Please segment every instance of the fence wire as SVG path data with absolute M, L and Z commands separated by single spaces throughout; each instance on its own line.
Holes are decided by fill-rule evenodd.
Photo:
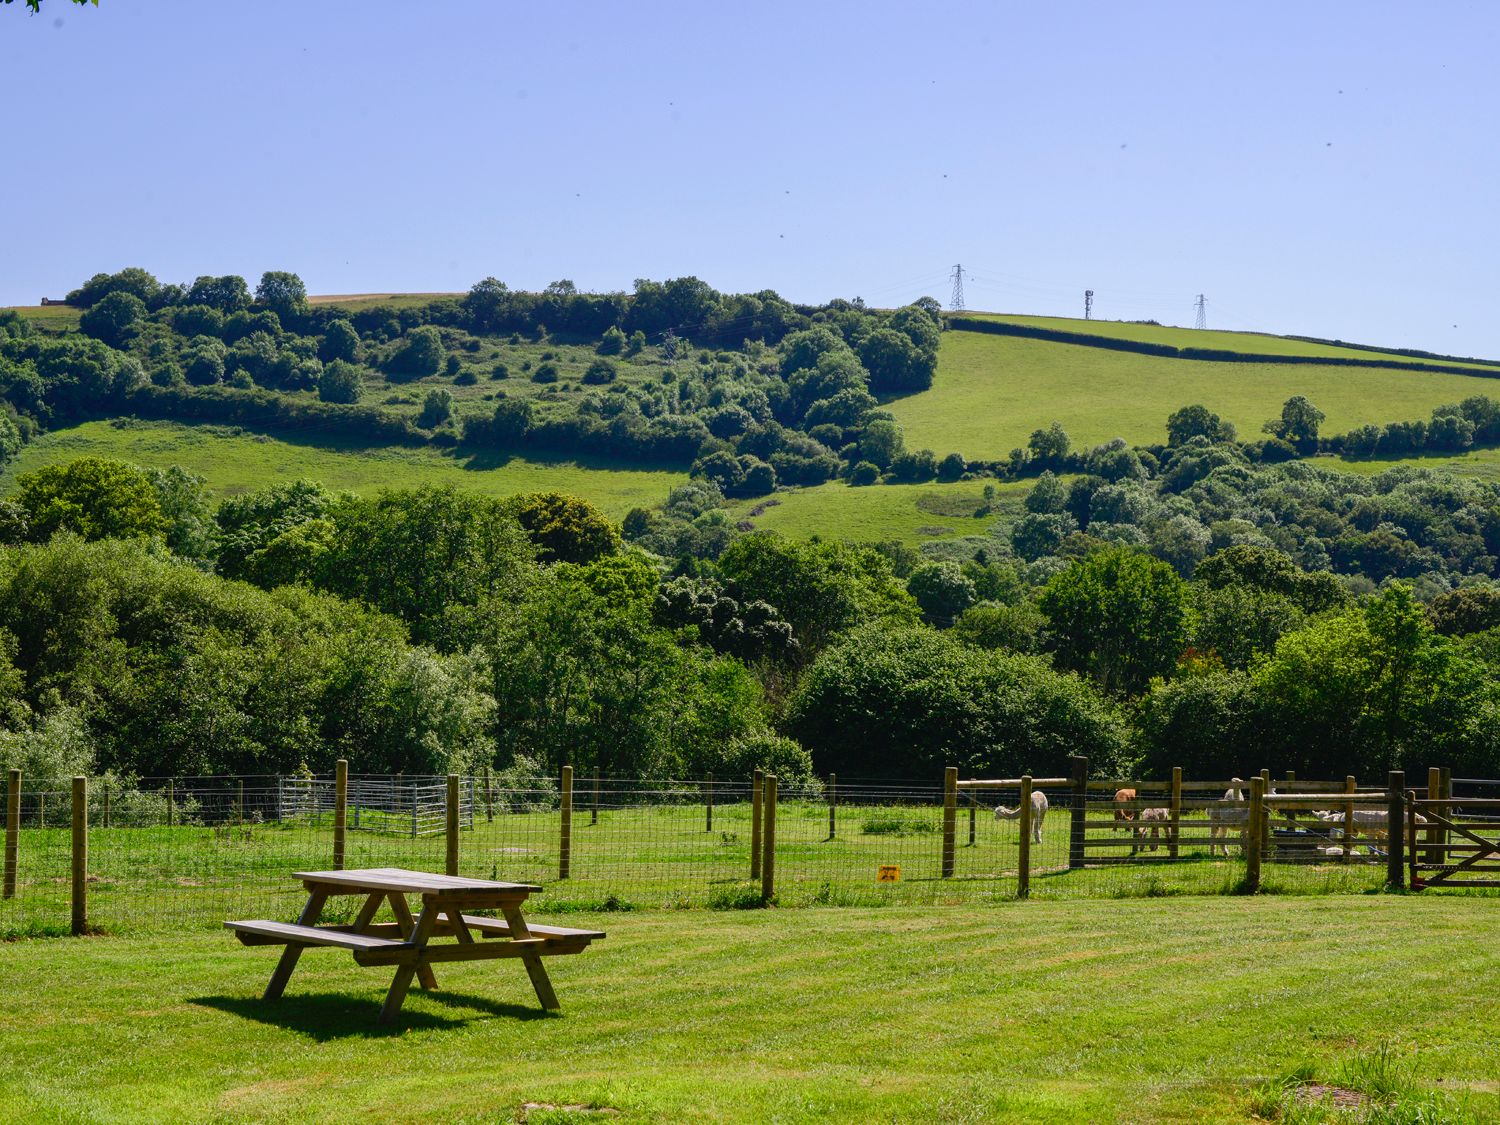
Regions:
M 569 811 L 556 778 L 503 787 L 486 776 L 459 779 L 458 870 L 460 874 L 540 885 L 536 912 L 759 905 L 764 865 L 753 862 L 754 802 L 750 780 L 645 780 L 576 777 Z M 102 778 L 89 787 L 88 922 L 109 932 L 217 924 L 232 918 L 294 919 L 306 898 L 293 873 L 334 866 L 334 779 L 262 776 L 145 779 L 128 788 Z M 959 790 L 951 852 L 944 854 L 945 788 L 931 782 L 854 781 L 780 793 L 775 812 L 774 893 L 780 905 L 985 902 L 1013 898 L 1022 891 L 1020 789 Z M 1233 892 L 1245 881 L 1249 802 L 1202 783 L 1182 789 L 1173 821 L 1169 787 L 1138 783 L 1124 800 L 1107 783 L 1090 783 L 1075 836 L 1075 788 L 1041 786 L 1047 810 L 1033 824 L 1026 852 L 1032 898 L 1097 898 Z M 1261 854 L 1261 888 L 1286 893 L 1363 891 L 1385 882 L 1387 845 L 1377 823 L 1387 804 L 1385 792 L 1345 793 L 1324 782 L 1318 810 L 1268 804 Z M 445 870 L 448 784 L 444 778 L 354 776 L 347 786 L 344 866 Z M 0 899 L 0 937 L 67 932 L 70 918 L 71 800 L 67 791 L 35 789 L 21 793 L 14 895 Z M 1455 790 L 1500 797 L 1500 781 L 1454 780 Z M 1350 804 L 1367 820 L 1348 835 Z M 759 827 L 762 861 L 769 817 Z

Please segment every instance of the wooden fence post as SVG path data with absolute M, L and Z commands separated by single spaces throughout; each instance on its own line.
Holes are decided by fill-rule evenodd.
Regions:
M 1182 791 L 1182 767 L 1172 767 L 1170 798 L 1170 825 L 1168 835 L 1168 849 L 1170 858 L 1175 859 L 1179 857 L 1179 845 Z
M 12 898 L 16 894 L 19 835 L 21 786 L 22 776 L 20 769 L 12 769 L 8 771 L 7 790 L 7 810 L 4 861 L 3 898 Z
M 1032 798 L 1033 780 L 1030 774 L 1021 777 L 1019 837 L 1018 846 L 1018 879 L 1017 898 L 1022 899 L 1029 897 L 1030 853 L 1033 828 L 1032 819 Z
M 102 827 L 106 828 L 110 828 L 110 793 L 108 779 L 106 778 L 101 782 L 102 790 Z
M 484 767 L 484 793 L 487 824 L 493 822 L 493 791 L 492 776 L 490 767 L 487 763 Z
M 341 758 L 336 761 L 335 778 L 334 813 L 333 870 L 342 870 L 345 866 L 346 844 L 347 810 L 348 761 Z
M 756 769 L 753 774 L 751 800 L 750 879 L 754 880 L 760 877 L 761 867 L 761 839 L 763 808 L 764 772 L 760 769 Z
M 836 808 L 837 786 L 837 773 L 830 773 L 827 787 L 828 805 L 829 831 L 828 839 L 833 840 L 836 835 Z
M 244 781 L 242 777 L 237 783 L 237 820 L 240 825 L 245 824 Z M 105 827 L 108 827 L 108 789 L 106 785 L 105 796 Z
M 1269 853 L 1271 840 L 1271 809 L 1267 806 L 1263 806 L 1263 816 L 1261 820 L 1261 848 L 1263 856 Z M 1272 790 L 1270 769 L 1261 769 L 1262 789 L 1262 798 Z
M 71 931 L 74 936 L 82 936 L 87 930 L 87 876 L 88 854 L 87 805 L 88 798 L 87 781 L 84 776 L 73 776 L 72 781 L 72 801 L 71 818 L 72 822 L 71 889 Z
M 1444 802 L 1437 812 L 1444 819 L 1451 819 L 1452 805 L 1448 803 L 1454 799 L 1454 771 L 1445 765 L 1439 772 L 1443 792 L 1440 798 Z M 1437 833 L 1437 842 L 1440 846 L 1438 862 L 1449 862 L 1445 857 L 1448 853 L 1449 830 L 1441 827 Z
M 761 894 L 763 903 L 769 903 L 774 896 L 776 811 L 777 805 L 777 777 L 773 774 L 765 774 L 763 782 L 764 795 L 763 800 L 763 848 L 764 852 L 761 868 Z
M 570 877 L 571 859 L 571 830 L 573 799 L 573 766 L 563 766 L 561 780 L 561 821 L 559 879 L 566 879 Z
M 1443 862 L 1441 849 L 1436 846 L 1439 841 L 1438 827 L 1435 820 L 1431 822 L 1425 833 L 1428 846 L 1425 852 L 1425 862 L 1429 864 L 1439 864 Z M 1437 801 L 1441 799 L 1441 769 L 1437 767 L 1429 767 L 1427 774 L 1427 801 Z M 1416 853 L 1414 848 L 1414 858 Z
M 1405 784 L 1404 771 L 1390 771 L 1388 775 L 1387 866 L 1387 884 L 1394 889 L 1402 889 L 1405 885 L 1405 857 L 1404 852 L 1406 831 L 1405 802 Z
M 968 837 L 967 846 L 972 847 L 976 844 L 976 824 L 978 803 L 973 791 L 969 790 L 964 793 L 968 804 Z
M 174 819 L 174 787 L 173 782 L 170 778 L 167 783 L 166 800 L 166 820 L 168 828 L 173 827 Z
M 600 773 L 597 767 L 593 779 L 591 815 L 591 825 L 597 825 L 600 805 Z
M 711 833 L 713 829 L 714 778 L 712 771 L 707 774 L 705 791 L 706 797 L 706 823 L 705 832 Z
M 459 779 L 458 774 L 450 773 L 446 779 L 445 810 L 445 873 L 450 876 L 457 876 L 459 861 L 459 834 L 460 812 Z
M 1352 861 L 1352 852 L 1355 838 L 1354 827 L 1354 817 L 1355 805 L 1351 802 L 1344 805 L 1344 813 L 1342 851 L 1342 860 L 1347 863 Z M 1357 786 L 1356 778 L 1352 775 L 1347 775 L 1345 779 L 1345 794 L 1352 794 L 1356 792 Z
M 1084 866 L 1085 817 L 1087 794 L 1088 758 L 1072 754 L 1070 761 L 1072 776 L 1072 799 L 1069 852 L 1069 869 L 1077 869 Z
M 941 874 L 941 878 L 950 878 L 954 874 L 955 866 L 956 805 L 958 771 L 957 767 L 946 767 L 944 779 Z
M 1264 799 L 1267 789 L 1266 778 L 1258 776 L 1251 779 L 1249 806 L 1245 838 L 1246 871 L 1244 888 L 1247 893 L 1256 893 L 1260 890 L 1262 853 L 1265 828 L 1266 810 Z

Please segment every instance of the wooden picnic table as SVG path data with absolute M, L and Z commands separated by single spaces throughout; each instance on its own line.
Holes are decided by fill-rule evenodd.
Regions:
M 539 886 L 442 875 L 395 868 L 295 872 L 310 895 L 295 925 L 259 919 L 224 922 L 245 946 L 282 945 L 286 946 L 264 994 L 266 1001 L 280 998 L 304 949 L 312 945 L 349 949 L 358 965 L 395 965 L 395 973 L 378 1020 L 386 1024 L 396 1021 L 414 975 L 425 990 L 437 988 L 433 963 L 520 957 L 543 1009 L 557 1010 L 560 1006 L 542 961 L 543 956 L 580 953 L 604 932 L 528 924 L 520 911 L 523 903 Z M 325 902 L 333 896 L 365 896 L 365 901 L 352 925 L 318 926 Z M 387 901 L 396 921 L 376 924 L 375 915 Z M 414 917 L 406 896 L 420 895 L 420 912 Z M 457 938 L 454 944 L 429 945 L 429 939 L 440 936 Z M 464 913 L 470 910 L 498 910 L 500 918 Z M 476 942 L 474 935 L 507 941 Z

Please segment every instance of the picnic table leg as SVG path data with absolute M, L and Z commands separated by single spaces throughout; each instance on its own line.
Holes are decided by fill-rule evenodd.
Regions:
M 524 952 L 521 957 L 540 1004 L 546 1010 L 560 1010 L 559 1003 L 540 955 L 535 952 Z M 532 936 L 517 905 L 502 906 L 502 911 L 507 921 L 513 939 L 528 939 Z
M 413 920 L 413 916 L 404 895 L 392 891 L 388 896 L 405 941 L 412 941 L 416 925 Z M 417 979 L 424 990 L 435 990 L 438 986 L 435 975 L 428 964 L 421 964 L 416 967 Z M 401 990 L 404 996 L 405 987 Z
M 422 912 L 409 934 L 408 939 L 416 947 L 412 953 L 412 960 L 398 966 L 379 1017 L 380 1024 L 390 1024 L 396 1022 L 414 974 L 420 977 L 424 970 L 431 976 L 430 968 L 422 963 L 423 950 L 435 924 L 439 911 L 434 907 L 424 904 Z M 408 908 L 407 917 L 411 916 Z
M 297 964 L 305 945 L 301 943 L 289 942 L 283 952 L 264 994 L 264 1000 L 273 1001 L 280 998 Z M 307 902 L 298 918 L 298 925 L 315 925 L 320 917 L 323 906 L 328 896 L 324 891 L 313 890 L 310 894 Z
M 370 894 L 352 926 L 353 931 L 357 933 L 363 933 L 372 921 L 380 906 L 386 897 L 385 893 L 377 891 Z

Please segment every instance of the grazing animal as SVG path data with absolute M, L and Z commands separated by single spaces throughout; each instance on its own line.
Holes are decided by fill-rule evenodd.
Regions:
M 1132 807 L 1137 798 L 1137 790 L 1133 788 L 1117 790 L 1114 795 L 1115 808 L 1114 813 L 1114 818 L 1117 830 L 1129 830 L 1127 825 L 1135 820 L 1135 814 Z
M 1227 838 L 1231 827 L 1235 827 L 1242 838 L 1245 833 L 1249 817 L 1249 810 L 1245 807 L 1225 807 L 1216 805 L 1208 809 L 1210 825 L 1210 856 L 1214 856 L 1221 848 L 1224 858 L 1229 857 Z M 1225 791 L 1222 800 L 1240 802 L 1244 800 L 1242 788 L 1245 783 L 1240 778 L 1233 778 L 1229 789 Z
M 1388 813 L 1386 809 L 1372 808 L 1357 808 L 1353 810 L 1352 827 L 1353 836 L 1365 835 L 1378 843 L 1384 843 L 1388 835 Z M 1345 815 L 1343 811 L 1315 810 L 1314 815 L 1321 822 L 1339 827 L 1345 825 Z M 1416 814 L 1414 818 L 1416 826 L 1424 826 L 1428 823 L 1426 817 Z
M 1149 827 L 1150 839 L 1149 850 L 1155 852 L 1158 848 L 1159 834 L 1162 830 L 1162 822 L 1168 822 L 1171 818 L 1170 809 L 1157 807 L 1141 809 L 1140 823 L 1135 829 L 1135 843 L 1132 848 L 1132 855 L 1141 847 Z
M 1045 793 L 1039 790 L 1033 790 L 1031 797 L 1032 816 L 1031 821 L 1031 833 L 1033 841 L 1041 844 L 1043 823 L 1049 806 Z M 995 811 L 996 820 L 1015 820 L 1021 816 L 1021 806 L 1008 809 L 1003 806 L 996 806 Z

